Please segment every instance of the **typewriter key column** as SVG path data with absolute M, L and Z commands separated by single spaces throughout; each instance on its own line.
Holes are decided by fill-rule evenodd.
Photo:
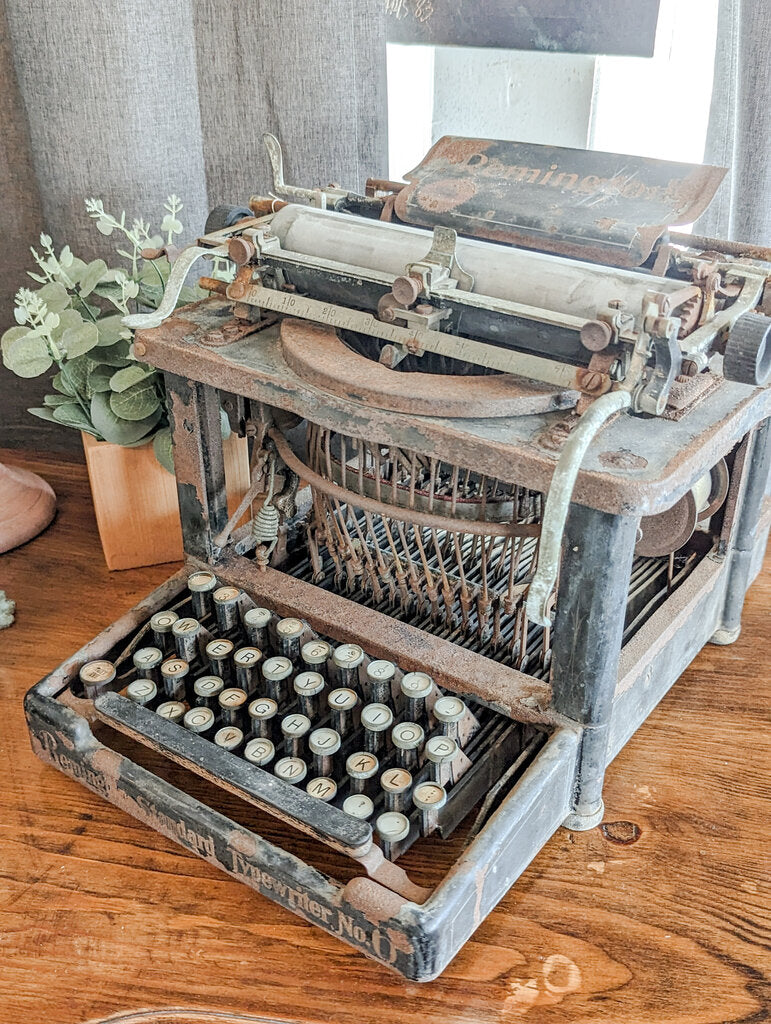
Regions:
M 460 743 L 459 725 L 466 715 L 467 710 L 465 702 L 461 699 L 451 694 L 438 698 L 433 709 L 433 716 L 439 724 L 440 732 Z
M 241 647 L 233 655 L 233 663 L 235 667 L 236 681 L 237 686 L 245 690 L 248 694 L 252 694 L 258 689 L 259 681 L 259 666 L 262 656 L 261 650 L 255 647 Z
M 279 779 L 291 785 L 296 785 L 304 781 L 307 775 L 307 767 L 304 761 L 298 758 L 290 757 L 284 757 L 275 764 L 274 769 L 274 773 Z
M 213 614 L 212 595 L 219 585 L 216 576 L 208 570 L 199 570 L 192 573 L 188 578 L 187 585 L 190 592 L 193 614 L 198 620 Z
M 242 731 L 239 727 L 232 725 L 226 725 L 219 729 L 214 736 L 214 743 L 221 748 L 229 752 L 236 753 L 241 749 L 244 741 L 244 736 Z
M 205 648 L 205 655 L 209 662 L 213 674 L 223 679 L 225 683 L 230 683 L 233 679 L 233 671 L 231 659 L 234 649 L 233 641 L 223 638 L 217 638 L 210 641 Z
M 111 662 L 104 660 L 96 660 L 86 663 L 80 670 L 79 677 L 84 687 L 85 696 L 92 700 L 109 689 L 116 678 L 116 668 Z
M 422 671 L 406 673 L 401 680 L 401 690 L 406 699 L 406 715 L 410 720 L 420 723 L 427 722 L 426 700 L 432 693 L 434 689 L 434 682 L 431 676 Z
M 275 720 L 278 713 L 278 705 L 274 699 L 266 697 L 261 697 L 251 702 L 248 707 L 248 714 L 251 721 L 251 729 L 253 737 L 269 739 L 273 737 Z
M 336 798 L 338 789 L 337 785 L 333 779 L 325 777 L 317 777 L 309 781 L 306 785 L 306 792 L 310 795 L 324 802 L 330 802 Z
M 213 601 L 218 630 L 222 634 L 230 633 L 240 625 L 239 606 L 239 600 L 242 593 L 238 588 L 226 586 L 216 590 L 213 595 Z
M 279 620 L 276 626 L 276 634 L 279 654 L 289 659 L 295 664 L 299 664 L 300 656 L 300 642 L 306 627 L 302 621 L 296 618 L 291 617 Z
M 158 647 L 146 647 L 138 650 L 134 653 L 132 659 L 135 670 L 138 677 L 152 680 L 157 684 L 161 682 L 160 671 L 160 667 L 163 661 L 163 653 Z
M 340 736 L 345 737 L 352 731 L 354 723 L 353 714 L 358 704 L 358 696 L 354 690 L 346 687 L 333 690 L 328 694 L 328 705 L 331 713 L 332 727 Z
M 261 607 L 249 608 L 244 614 L 243 619 L 244 627 L 251 644 L 265 653 L 269 647 L 269 633 L 268 629 L 271 619 L 271 613 L 268 609 Z
M 314 773 L 318 776 L 331 778 L 334 774 L 334 757 L 341 748 L 341 737 L 334 729 L 326 728 L 321 728 L 313 731 L 310 735 L 308 745 L 312 756 Z
M 221 677 L 212 675 L 207 675 L 196 680 L 193 687 L 193 698 L 195 706 L 201 706 L 210 708 L 215 711 L 218 707 L 218 702 L 219 696 L 224 688 L 224 682 Z
M 161 672 L 163 691 L 168 699 L 178 701 L 184 701 L 186 696 L 186 685 L 189 672 L 189 665 L 186 661 L 179 658 L 173 658 L 164 662 L 161 666 Z
M 155 682 L 150 679 L 143 678 L 136 679 L 129 683 L 125 692 L 126 697 L 135 703 L 148 708 L 157 698 L 158 691 Z
M 281 731 L 284 739 L 285 749 L 288 756 L 295 757 L 302 757 L 306 746 L 306 738 L 311 729 L 311 720 L 302 713 L 287 715 L 281 722 Z
M 333 656 L 333 663 L 337 671 L 340 686 L 359 691 L 359 669 L 364 659 L 364 652 L 358 644 L 344 644 L 335 649 Z
M 171 631 L 174 624 L 179 618 L 178 614 L 173 611 L 166 610 L 155 613 L 150 620 L 150 626 L 153 637 L 154 645 L 165 654 L 171 653 L 174 646 L 174 639 Z
M 385 803 L 387 811 L 397 811 L 403 813 L 408 809 L 410 792 L 413 782 L 412 774 L 407 770 L 400 768 L 391 768 L 384 772 L 380 780 L 381 788 L 385 796 Z
M 215 714 L 209 707 L 195 707 L 186 712 L 183 719 L 183 723 L 184 728 L 191 732 L 205 736 L 212 730 L 215 722 Z
M 381 756 L 388 748 L 388 735 L 393 723 L 393 714 L 390 708 L 385 704 L 377 703 L 367 705 L 362 709 L 361 722 L 364 732 L 364 749 L 368 752 Z
M 348 756 L 346 763 L 346 772 L 350 779 L 350 789 L 353 794 L 363 794 L 373 786 L 372 781 L 379 771 L 379 760 L 375 755 L 367 752 L 359 751 Z
M 425 733 L 422 727 L 416 722 L 401 722 L 393 727 L 391 735 L 396 752 L 397 763 L 399 767 L 414 771 L 419 767 L 420 753 L 425 739 Z
M 438 828 L 438 812 L 445 806 L 447 799 L 447 793 L 444 787 L 434 782 L 423 782 L 416 787 L 412 796 L 413 805 L 421 811 L 421 835 L 428 836 Z
M 161 703 L 156 709 L 156 714 L 165 719 L 176 724 L 181 724 L 187 709 L 185 704 L 179 701 L 172 700 Z
M 239 688 L 227 688 L 220 693 L 218 701 L 222 722 L 226 725 L 239 726 L 243 724 L 244 715 L 247 705 L 248 697 L 245 691 Z
M 324 678 L 320 673 L 313 671 L 299 673 L 295 678 L 293 685 L 296 696 L 297 694 L 300 711 L 312 721 L 319 719 L 321 707 L 321 698 L 325 685 Z
M 392 662 L 384 660 L 377 660 L 369 663 L 366 668 L 365 687 L 365 699 L 367 703 L 391 705 L 393 701 L 392 686 L 396 667 Z
M 410 835 L 410 820 L 405 814 L 395 811 L 388 811 L 378 816 L 376 823 L 376 830 L 382 846 L 384 855 L 388 860 L 394 860 L 398 854 L 398 847 Z
M 366 794 L 352 794 L 345 799 L 342 806 L 343 811 L 353 817 L 363 820 L 368 820 L 374 814 L 374 803 Z
M 330 644 L 325 641 L 317 640 L 313 640 L 303 645 L 301 651 L 301 659 L 304 665 L 309 671 L 319 673 L 325 681 L 328 680 L 328 669 L 327 664 L 332 654 L 332 649 Z
M 293 672 L 293 664 L 289 658 L 282 656 L 278 656 L 267 659 L 262 666 L 262 674 L 270 697 L 275 700 L 279 707 L 286 704 L 289 698 L 290 690 L 290 678 Z
M 244 749 L 243 755 L 245 759 L 255 766 L 265 768 L 274 760 L 275 754 L 275 747 L 271 740 L 264 738 L 255 738 L 248 741 Z
M 189 663 L 197 662 L 199 655 L 199 647 L 201 632 L 201 624 L 196 618 L 186 617 L 177 620 L 172 626 L 172 630 L 177 656 Z
M 573 812 L 565 822 L 566 827 L 577 830 L 591 829 L 600 821 L 603 813 L 602 791 L 607 755 L 607 744 L 612 703 L 616 686 L 624 623 L 624 616 L 638 523 L 635 518 L 616 516 L 574 504 L 570 508 L 565 531 L 553 632 L 551 674 L 554 710 L 578 722 L 583 728 L 577 775 Z

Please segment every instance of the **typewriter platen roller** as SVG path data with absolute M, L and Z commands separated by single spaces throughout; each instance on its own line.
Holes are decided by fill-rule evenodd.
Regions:
M 410 978 L 426 981 L 439 973 L 558 827 L 589 829 L 601 820 L 604 769 L 706 641 L 728 643 L 737 637 L 744 595 L 758 569 L 769 527 L 769 252 L 675 233 L 701 213 L 722 178 L 722 170 L 486 140 L 442 139 L 405 183 L 370 180 L 364 193 L 287 185 L 277 140 L 267 137 L 275 177 L 272 195 L 214 211 L 203 237 L 176 260 L 161 309 L 129 320 L 138 329 L 135 354 L 166 371 L 187 568 L 29 693 L 27 712 L 37 753 L 242 881 Z M 234 516 L 226 515 L 219 404 L 251 446 L 251 486 Z M 212 297 L 175 310 L 179 288 L 199 258 L 213 261 L 201 284 Z M 247 809 L 237 817 L 181 779 L 197 778 Z M 341 870 L 320 871 L 302 843 L 320 844 Z M 157 759 L 175 765 L 173 781 L 157 768 Z

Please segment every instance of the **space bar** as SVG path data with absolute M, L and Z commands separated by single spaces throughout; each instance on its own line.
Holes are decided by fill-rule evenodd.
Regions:
M 359 858 L 366 854 L 372 845 L 372 830 L 369 823 L 358 819 L 291 786 L 267 772 L 116 693 L 108 692 L 96 698 L 94 706 L 101 720 L 122 733 L 167 756 L 179 764 L 252 804 L 347 855 Z

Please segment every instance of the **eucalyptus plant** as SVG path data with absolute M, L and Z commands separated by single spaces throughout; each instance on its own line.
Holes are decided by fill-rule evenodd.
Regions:
M 149 222 L 139 218 L 127 224 L 125 212 L 118 219 L 105 210 L 102 199 L 86 199 L 85 210 L 101 234 L 116 238 L 116 254 L 126 265 L 109 267 L 102 258 L 86 262 L 65 246 L 56 254 L 50 235 L 40 235 L 40 249 L 30 248 L 37 270 L 27 272 L 38 288 L 20 288 L 15 297 L 14 317 L 17 325 L 3 333 L 0 343 L 4 365 L 21 378 L 38 377 L 57 367 L 52 380 L 53 393 L 45 395 L 43 406 L 27 410 L 34 416 L 83 431 L 99 439 L 125 446 L 139 446 L 152 442 L 158 460 L 172 471 L 171 445 L 162 376 L 151 366 L 134 358 L 131 331 L 122 324 L 123 316 L 141 309 L 158 308 L 167 281 L 176 238 L 184 231 L 178 216 L 183 207 L 177 195 L 168 196 L 159 232 L 154 232 Z M 180 306 L 204 296 L 197 288 L 183 288 L 179 301 Z

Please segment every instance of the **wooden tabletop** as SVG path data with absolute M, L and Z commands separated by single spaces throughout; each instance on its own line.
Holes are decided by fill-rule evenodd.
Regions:
M 437 982 L 424 985 L 405 982 L 331 937 L 249 890 L 42 763 L 31 754 L 22 709 L 23 694 L 32 684 L 172 573 L 174 565 L 111 573 L 104 568 L 82 465 L 0 452 L 7 462 L 35 469 L 51 482 L 59 497 L 58 519 L 44 535 L 0 559 L 0 585 L 17 603 L 17 621 L 0 639 L 0 1024 L 71 1024 L 110 1017 L 144 1024 L 241 1021 L 261 1017 L 341 1024 L 505 1024 L 509 1021 L 696 1024 L 765 1020 L 771 1004 L 764 986 L 771 926 L 767 857 L 770 748 L 765 711 L 768 705 L 769 573 L 756 582 L 745 608 L 743 635 L 733 647 L 707 647 L 611 766 L 606 781 L 606 826 L 583 834 L 559 831 Z

